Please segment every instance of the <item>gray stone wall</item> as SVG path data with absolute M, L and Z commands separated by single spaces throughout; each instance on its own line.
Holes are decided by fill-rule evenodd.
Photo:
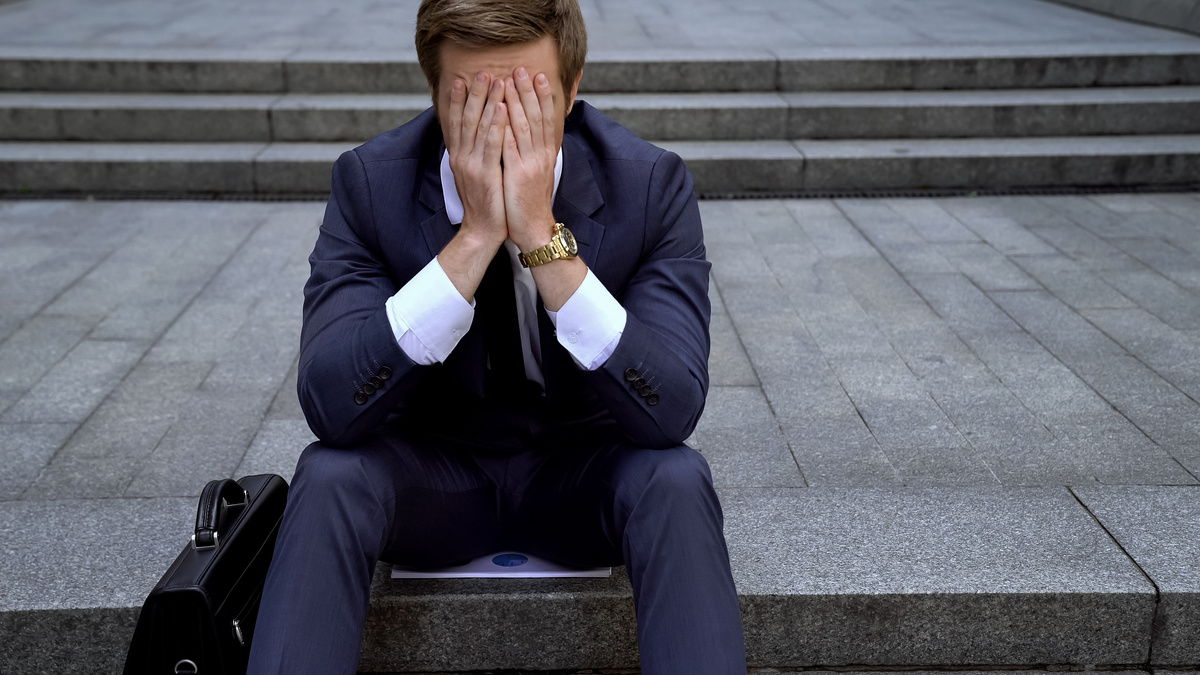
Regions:
M 1115 16 L 1183 31 L 1200 34 L 1200 0 L 1053 0 L 1060 3 Z

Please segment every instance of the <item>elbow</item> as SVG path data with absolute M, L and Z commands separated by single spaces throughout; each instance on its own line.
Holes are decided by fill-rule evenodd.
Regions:
M 354 433 L 349 426 L 331 424 L 324 420 L 316 419 L 306 412 L 306 416 L 310 429 L 320 442 L 327 446 L 334 448 L 344 448 L 353 446 L 359 439 L 359 434 Z
M 698 375 L 694 373 L 686 390 L 686 395 L 675 413 L 668 418 L 672 424 L 664 431 L 673 440 L 675 446 L 682 445 L 684 441 L 692 435 L 703 413 L 706 403 L 708 383 L 707 372 L 703 372 Z
M 651 449 L 667 449 L 680 446 L 692 435 L 703 412 L 705 401 L 705 389 L 697 380 L 691 390 L 679 403 L 656 414 L 652 411 L 647 424 L 639 425 L 634 429 L 626 430 L 630 441 L 639 447 Z
M 338 425 L 325 413 L 321 401 L 301 382 L 298 386 L 298 398 L 307 423 L 313 434 L 323 443 L 332 445 L 337 441 L 342 440 L 345 433 L 345 428 Z
M 662 439 L 661 444 L 661 448 L 668 448 L 681 446 L 693 433 L 697 425 L 700 415 L 698 410 L 694 415 L 677 419 L 674 424 L 659 429 L 659 433 Z
M 695 427 L 695 423 L 689 423 L 670 428 L 662 424 L 651 423 L 626 430 L 625 434 L 629 442 L 636 447 L 647 449 L 669 449 L 683 445 Z
M 354 423 L 354 418 L 343 413 L 339 414 L 338 407 L 316 388 L 302 375 L 298 380 L 297 391 L 298 399 L 310 430 L 322 443 L 331 447 L 349 447 L 364 436 Z
M 305 414 L 310 430 L 324 445 L 334 448 L 345 448 L 354 446 L 363 438 L 364 434 L 350 424 L 340 423 L 309 413 L 306 408 Z

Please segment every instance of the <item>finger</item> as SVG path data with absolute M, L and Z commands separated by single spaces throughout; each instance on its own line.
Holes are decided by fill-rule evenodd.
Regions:
M 532 142 L 530 136 L 530 127 L 521 98 L 512 79 L 507 77 L 506 84 L 506 100 L 510 111 L 509 118 L 518 151 L 522 154 L 532 152 Z
M 541 107 L 543 126 L 544 141 L 547 147 L 555 147 L 559 141 L 556 137 L 557 117 L 558 113 L 553 100 L 553 91 L 546 74 L 538 74 L 534 79 L 535 88 Z
M 514 158 L 519 154 L 518 148 L 513 129 L 511 123 L 504 128 L 502 155 L 508 163 L 518 161 Z
M 452 84 L 450 96 L 450 105 L 448 111 L 448 128 L 445 134 L 445 139 L 448 151 L 453 155 L 457 152 L 461 135 L 463 120 L 463 109 L 467 99 L 465 82 L 457 78 Z
M 503 101 L 496 105 L 495 116 L 488 130 L 485 142 L 483 157 L 486 164 L 491 165 L 498 164 L 503 155 L 503 145 L 507 134 L 511 134 L 511 130 L 507 122 L 507 106 Z
M 465 152 L 471 152 L 474 147 L 481 115 L 488 95 L 491 78 L 487 72 L 479 72 L 471 83 L 464 108 L 462 128 L 460 138 Z
M 516 70 L 515 77 L 515 82 L 530 129 L 531 148 L 536 151 L 540 149 L 544 144 L 543 118 L 542 111 L 534 85 L 527 71 L 523 66 Z
M 505 89 L 504 82 L 500 80 L 495 80 L 492 83 L 477 131 L 477 137 L 474 142 L 477 148 L 485 143 L 491 127 L 494 123 L 497 112 L 497 106 L 502 102 Z

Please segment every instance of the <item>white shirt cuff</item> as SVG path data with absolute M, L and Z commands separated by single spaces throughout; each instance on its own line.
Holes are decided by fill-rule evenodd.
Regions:
M 435 257 L 405 285 L 385 303 L 387 315 L 398 344 L 408 357 L 418 364 L 431 365 L 445 360 L 470 328 L 474 314 L 474 303 L 468 303 L 458 291 Z
M 568 352 L 579 367 L 588 370 L 595 370 L 601 367 L 616 349 L 627 321 L 626 311 L 589 268 L 581 285 L 557 312 L 546 311 L 556 329 L 557 340 Z

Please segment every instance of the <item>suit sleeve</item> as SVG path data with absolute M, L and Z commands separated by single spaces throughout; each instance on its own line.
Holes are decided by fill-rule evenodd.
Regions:
M 299 400 L 311 430 L 321 441 L 334 446 L 350 446 L 369 434 L 420 380 L 429 367 L 415 364 L 397 344 L 385 305 L 397 289 L 375 249 L 375 222 L 371 207 L 370 189 L 361 160 L 353 149 L 342 154 L 333 167 L 331 195 L 310 261 L 311 273 L 306 285 L 297 388 Z
M 691 434 L 703 410 L 709 383 L 707 364 L 710 346 L 709 325 L 711 311 L 708 293 L 710 264 L 705 258 L 702 227 L 692 179 L 681 159 L 675 153 L 663 152 L 651 172 L 644 229 L 643 258 L 635 274 L 618 298 L 627 313 L 626 325 L 614 352 L 599 369 L 584 373 L 632 443 L 649 448 L 677 447 Z

